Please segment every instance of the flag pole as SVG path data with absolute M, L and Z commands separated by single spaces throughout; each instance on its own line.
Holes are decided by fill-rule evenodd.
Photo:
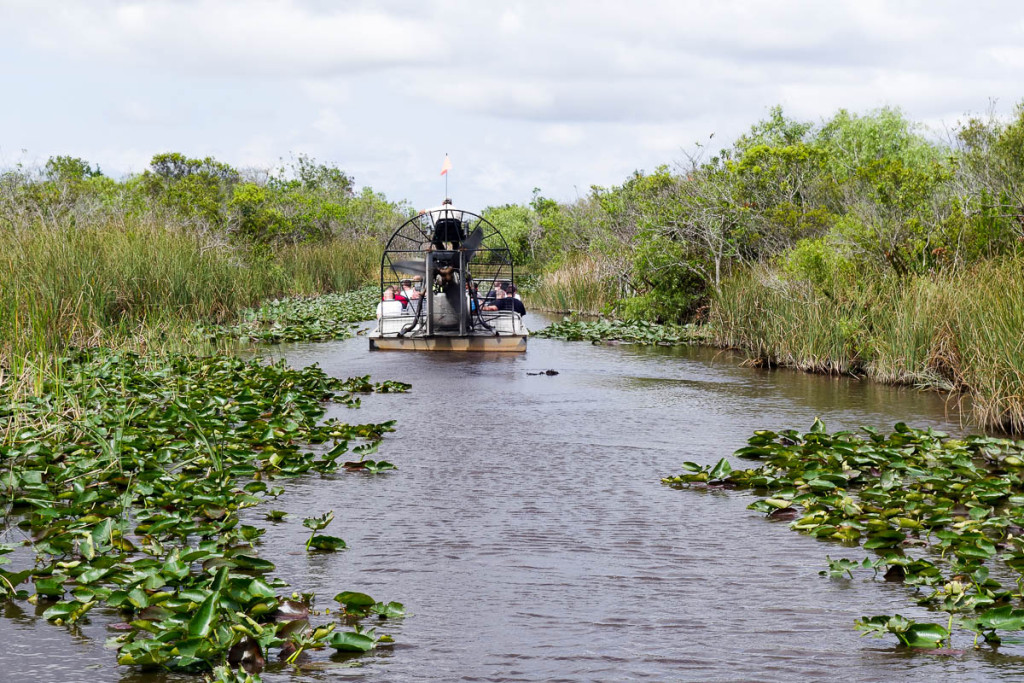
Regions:
M 448 200 L 448 174 L 451 167 L 451 163 L 447 153 L 446 153 L 442 168 L 441 175 L 445 176 L 445 199 Z

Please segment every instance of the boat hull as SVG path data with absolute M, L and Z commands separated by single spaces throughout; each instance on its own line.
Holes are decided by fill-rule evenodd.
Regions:
M 527 336 L 445 336 L 423 337 L 369 337 L 369 350 L 441 351 L 470 352 L 498 352 L 521 353 L 527 350 Z
M 378 327 L 369 334 L 369 349 L 374 350 L 497 352 L 521 353 L 526 351 L 528 333 L 519 314 L 509 311 L 485 312 L 480 322 L 486 324 L 487 329 L 482 329 L 480 325 L 464 334 L 459 334 L 457 330 L 434 329 L 433 335 L 429 333 L 424 319 L 419 319 L 406 315 L 400 315 L 378 318 Z

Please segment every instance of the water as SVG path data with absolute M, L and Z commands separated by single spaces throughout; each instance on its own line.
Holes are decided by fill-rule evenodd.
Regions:
M 342 473 L 293 481 L 273 507 L 292 513 L 283 523 L 270 525 L 260 551 L 296 589 L 316 591 L 320 609 L 340 590 L 363 590 L 379 600 L 401 600 L 412 615 L 380 628 L 395 637 L 396 646 L 352 660 L 316 653 L 314 670 L 265 672 L 266 681 L 592 681 L 987 680 L 1015 677 L 1024 672 L 1024 650 L 972 651 L 966 635 L 953 645 L 967 650 L 955 656 L 899 652 L 894 641 L 859 638 L 852 625 L 859 616 L 897 613 L 927 619 L 904 587 L 858 577 L 851 581 L 820 577 L 827 555 L 861 558 L 866 552 L 814 540 L 746 509 L 753 497 L 740 491 L 678 491 L 660 485 L 660 477 L 678 473 L 682 461 L 713 462 L 742 446 L 755 428 L 808 428 L 816 415 L 832 430 L 868 425 L 889 429 L 896 420 L 958 432 L 941 396 L 840 378 L 741 368 L 733 355 L 701 349 L 633 348 L 531 339 L 528 354 L 516 356 L 367 352 L 365 337 L 336 343 L 296 345 L 279 351 L 295 366 L 318 362 L 329 374 L 402 380 L 414 385 L 409 395 L 369 395 L 357 411 L 335 406 L 328 413 L 351 423 L 398 419 L 397 432 L 387 436 L 379 455 L 401 468 L 385 475 Z M 114 664 L 113 652 L 102 650 L 108 620 L 100 613 L 76 635 L 45 623 L 29 611 L 0 621 L 0 680 L 177 681 L 197 678 L 141 675 Z M 337 521 L 325 532 L 343 537 L 351 548 L 336 554 L 305 554 L 301 518 L 334 509 Z M 554 368 L 555 376 L 530 374 Z

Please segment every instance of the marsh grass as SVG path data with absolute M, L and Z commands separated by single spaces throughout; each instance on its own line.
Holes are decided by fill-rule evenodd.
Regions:
M 748 270 L 729 279 L 712 301 L 711 320 L 717 344 L 746 350 L 754 364 L 786 366 L 830 374 L 861 374 L 878 381 L 957 391 L 970 398 L 969 416 L 982 427 L 1024 432 L 1024 263 L 1018 260 L 986 262 L 964 272 L 906 279 L 886 278 L 861 273 L 857 281 L 838 284 L 827 292 L 806 283 L 789 281 L 767 266 Z
M 531 307 L 561 313 L 577 313 L 587 315 L 596 315 L 610 312 L 621 297 L 619 275 L 611 260 L 599 256 L 582 255 L 569 258 L 556 270 L 546 273 L 540 279 L 538 285 L 528 298 Z
M 169 347 L 192 344 L 185 332 L 197 322 L 226 323 L 239 311 L 274 297 L 303 295 L 348 290 L 373 278 L 378 253 L 376 244 L 329 242 L 283 246 L 271 254 L 256 255 L 207 235 L 160 223 L 151 216 L 126 217 L 119 223 L 94 223 L 54 227 L 42 225 L 22 226 L 0 232 L 0 360 L 8 374 L 16 374 L 24 359 L 39 359 L 72 346 L 87 347 L 99 346 L 136 348 Z

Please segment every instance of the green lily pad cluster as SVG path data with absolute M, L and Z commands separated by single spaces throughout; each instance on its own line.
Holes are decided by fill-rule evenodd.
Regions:
M 828 575 L 852 577 L 855 570 L 871 570 L 885 579 L 913 587 L 918 604 L 949 614 L 946 625 L 916 622 L 898 615 L 863 617 L 856 628 L 873 635 L 893 634 L 904 646 L 932 648 L 948 644 L 955 628 L 964 629 L 994 645 L 1004 638 L 999 631 L 1024 631 L 1024 441 L 974 435 L 960 440 L 930 429 L 915 429 L 899 422 L 889 436 L 864 427 L 864 435 L 844 431 L 828 434 L 823 423 L 816 419 L 810 431 L 758 431 L 735 456 L 761 461 L 759 468 L 735 470 L 725 458 L 710 467 L 684 462 L 684 473 L 663 479 L 670 487 L 717 486 L 751 489 L 764 496 L 748 506 L 770 518 L 790 520 L 791 528 L 806 534 L 873 551 L 876 556 L 858 560 L 828 558 Z
M 13 394 L 8 385 L 0 397 L 0 501 L 8 525 L 0 551 L 0 597 L 46 604 L 43 617 L 57 624 L 76 624 L 100 606 L 121 616 L 120 633 L 109 640 L 121 664 L 186 671 L 209 670 L 227 660 L 262 662 L 270 647 L 286 652 L 341 643 L 340 649 L 351 650 L 332 623 L 313 628 L 308 622 L 313 595 L 280 597 L 288 584 L 269 575 L 276 567 L 256 550 L 264 529 L 241 522 L 240 511 L 282 494 L 287 479 L 310 473 L 344 472 L 342 455 L 352 450 L 372 452 L 394 423 L 354 425 L 323 417 L 327 400 L 353 404 L 353 393 L 374 390 L 367 377 L 342 382 L 314 366 L 296 370 L 285 365 L 223 356 L 141 356 L 129 353 L 95 350 L 74 352 L 56 361 L 54 377 L 42 383 L 33 395 Z M 408 386 L 387 383 L 387 392 Z
M 355 333 L 356 323 L 374 318 L 376 306 L 380 299 L 379 287 L 369 286 L 358 290 L 340 294 L 326 294 L 308 298 L 298 297 L 272 300 L 255 309 L 243 311 L 234 325 L 202 328 L 202 332 L 213 337 L 228 337 L 269 343 L 338 340 L 352 337 Z
M 584 321 L 566 318 L 532 334 L 537 337 L 554 338 L 570 341 L 589 341 L 593 343 L 616 342 L 645 345 L 681 345 L 710 342 L 711 337 L 703 327 L 691 324 L 683 325 L 654 323 L 646 321 L 632 321 L 610 320 Z

